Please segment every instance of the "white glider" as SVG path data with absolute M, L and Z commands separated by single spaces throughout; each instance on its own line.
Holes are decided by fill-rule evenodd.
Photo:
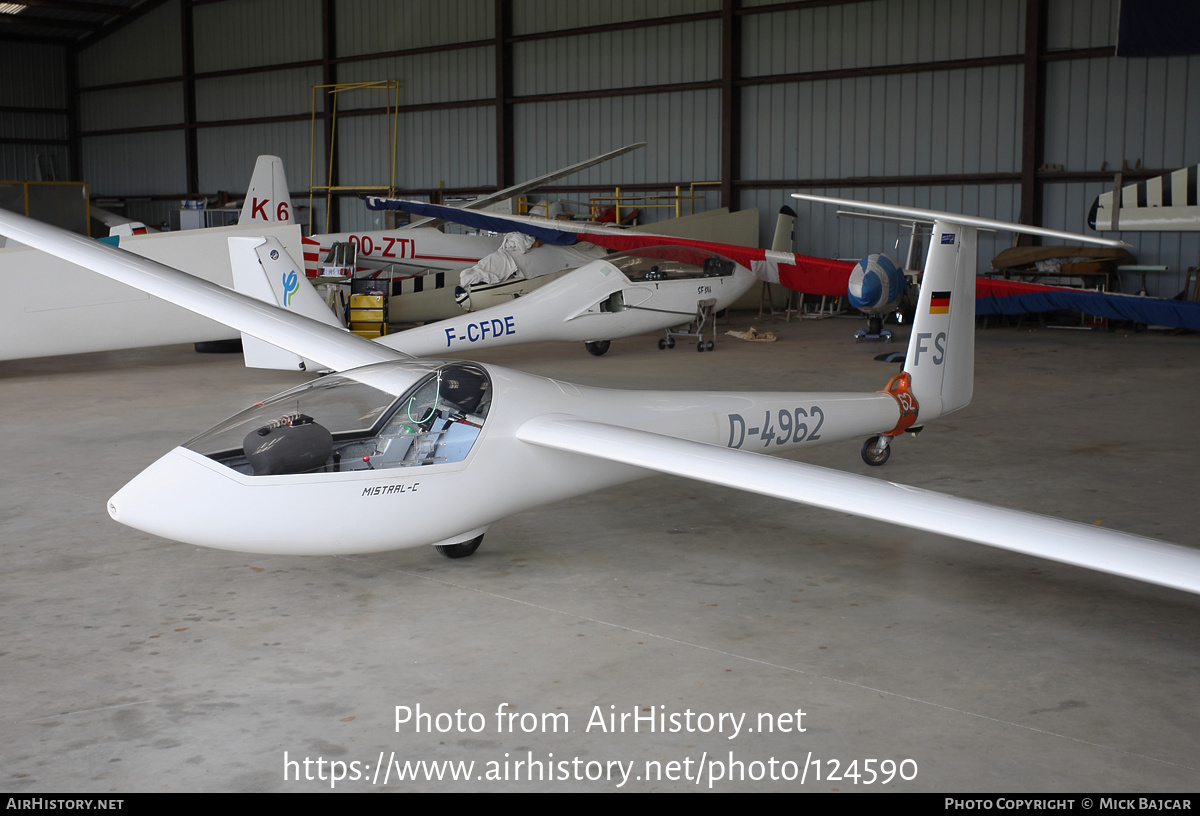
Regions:
M 263 553 L 322 554 L 375 551 L 431 544 L 452 558 L 472 554 L 491 523 L 514 513 L 662 471 L 935 532 L 1200 594 L 1200 551 L 762 455 L 802 448 L 825 441 L 870 435 L 863 449 L 879 454 L 891 437 L 967 405 L 972 391 L 976 227 L 953 215 L 926 213 L 936 222 L 904 372 L 877 393 L 718 393 L 617 391 L 577 386 L 490 365 L 451 361 L 422 361 L 208 282 L 8 213 L 0 213 L 0 232 L 189 308 L 340 372 L 308 383 L 243 411 L 162 457 L 109 500 L 112 517 L 144 531 L 199 545 Z M 351 535 L 344 524 L 347 513 L 356 518 Z

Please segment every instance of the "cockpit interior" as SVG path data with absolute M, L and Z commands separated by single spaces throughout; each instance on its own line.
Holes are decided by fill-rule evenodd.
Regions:
M 491 403 L 492 383 L 484 368 L 466 363 L 405 363 L 386 363 L 355 370 L 352 376 L 333 374 L 284 393 L 249 408 L 186 443 L 186 447 L 243 474 L 257 476 L 416 467 L 462 461 L 468 455 L 484 426 Z
M 665 245 L 631 250 L 608 256 L 605 260 L 617 267 L 631 282 L 687 279 L 731 276 L 736 264 L 728 258 L 693 247 L 680 245 Z

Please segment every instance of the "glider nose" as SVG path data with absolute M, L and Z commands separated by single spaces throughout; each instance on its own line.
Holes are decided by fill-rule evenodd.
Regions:
M 108 499 L 107 506 L 108 515 L 115 521 L 140 530 L 183 541 L 177 529 L 180 496 L 187 493 L 186 486 L 180 485 L 178 475 L 169 473 L 174 457 L 169 453 L 136 476 Z
M 270 506 L 272 497 L 246 490 L 236 479 L 237 474 L 186 448 L 177 447 L 146 468 L 112 496 L 107 503 L 108 513 L 115 521 L 147 533 L 191 544 L 229 549 L 243 548 L 248 536 L 263 533 L 244 518 L 243 505 L 247 504 L 261 508 L 263 500 Z
M 426 470 L 417 475 L 400 469 L 253 476 L 236 471 L 185 447 L 177 447 L 144 470 L 109 499 L 106 509 L 114 520 L 143 532 L 189 544 L 243 552 L 296 555 L 326 555 L 382 551 L 439 542 L 466 526 L 469 530 L 493 519 L 456 516 L 457 524 L 448 528 L 443 513 L 420 513 L 421 500 L 447 501 L 463 488 L 461 479 L 437 480 Z M 346 529 L 346 508 L 357 520 L 351 532 Z

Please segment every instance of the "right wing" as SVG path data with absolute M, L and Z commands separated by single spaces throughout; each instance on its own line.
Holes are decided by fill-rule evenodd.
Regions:
M 406 354 L 382 346 L 338 328 L 283 309 L 94 240 L 0 209 L 0 233 L 21 243 L 95 272 L 280 347 L 336 371 L 379 362 L 412 358 Z
M 1200 594 L 1200 550 L 1120 532 L 1011 509 L 808 464 L 566 416 L 540 416 L 526 422 L 518 429 L 517 437 L 526 443 L 629 465 L 900 525 Z

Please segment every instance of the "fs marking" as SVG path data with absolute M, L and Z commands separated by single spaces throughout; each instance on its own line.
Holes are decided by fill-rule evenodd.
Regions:
M 931 359 L 932 364 L 936 366 L 940 365 L 944 362 L 945 356 L 947 336 L 946 332 L 939 332 L 935 335 L 929 332 L 918 332 L 916 338 L 914 352 L 913 367 L 919 366 L 921 353 L 929 353 L 934 355 Z M 932 338 L 933 342 L 932 348 L 925 343 Z

